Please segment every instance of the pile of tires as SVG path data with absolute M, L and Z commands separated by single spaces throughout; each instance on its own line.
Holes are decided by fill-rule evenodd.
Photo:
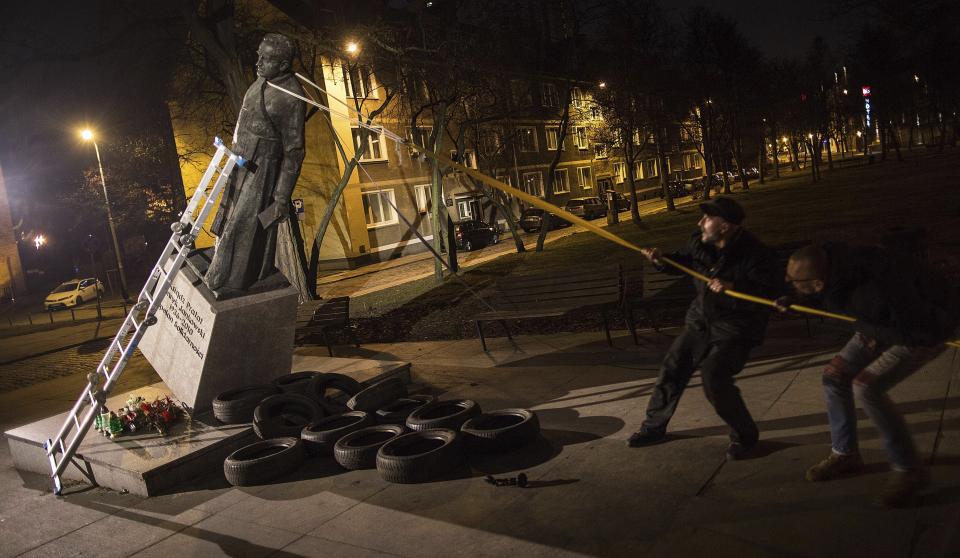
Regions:
M 279 389 L 275 385 L 269 384 L 253 385 L 226 391 L 218 395 L 212 402 L 212 409 L 215 418 L 223 424 L 239 424 L 252 422 L 255 409 L 265 398 L 279 393 Z
M 303 446 L 301 441 L 294 437 L 284 437 L 258 441 L 239 449 L 230 454 L 224 461 L 224 475 L 230 484 L 236 486 L 249 486 L 267 483 L 276 478 L 294 471 L 300 467 L 303 461 Z
M 540 434 L 539 420 L 534 412 L 524 409 L 503 409 L 477 415 L 464 423 L 460 430 L 463 437 L 465 447 L 468 452 L 485 453 L 503 452 L 518 448 L 533 442 Z
M 307 425 L 318 422 L 325 415 L 319 405 L 313 400 L 303 395 L 294 393 L 282 393 L 265 398 L 254 410 L 253 425 L 254 432 L 263 440 L 282 437 L 294 437 L 299 438 L 302 431 Z
M 308 386 L 312 379 L 320 373 L 312 371 L 303 371 L 284 375 L 277 378 L 272 381 L 273 385 L 282 393 L 286 393 L 305 394 Z

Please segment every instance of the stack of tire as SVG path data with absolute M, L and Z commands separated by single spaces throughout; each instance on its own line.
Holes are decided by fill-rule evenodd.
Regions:
M 384 480 L 396 483 L 420 483 L 443 476 L 464 463 L 465 453 L 506 451 L 528 443 L 540 434 L 536 414 L 522 409 L 507 409 L 484 414 L 476 402 L 466 399 L 438 401 L 431 396 L 407 395 L 406 387 L 399 378 L 390 378 L 365 387 L 345 375 L 303 372 L 284 376 L 269 386 L 255 386 L 221 394 L 218 400 L 243 400 L 242 408 L 226 416 L 239 422 L 252 421 L 254 430 L 262 440 L 230 454 L 223 465 L 229 483 L 240 486 L 261 484 L 298 469 L 306 456 L 332 456 L 344 469 L 353 470 L 376 468 Z M 215 401 L 215 414 L 218 407 L 234 407 Z
M 250 422 L 260 441 L 239 449 L 227 457 L 224 463 L 224 474 L 229 483 L 238 486 L 261 484 L 298 469 L 303 462 L 305 450 L 301 437 L 305 428 L 321 421 L 329 414 L 338 414 L 347 408 L 341 399 L 362 392 L 360 384 L 348 376 L 313 372 L 299 372 L 278 377 L 271 385 L 254 386 L 229 391 L 219 395 L 213 403 L 215 417 L 222 422 L 230 424 Z M 341 392 L 340 397 L 336 397 L 335 391 Z

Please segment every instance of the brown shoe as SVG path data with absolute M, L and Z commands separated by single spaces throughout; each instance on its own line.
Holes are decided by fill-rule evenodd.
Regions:
M 829 456 L 817 464 L 809 468 L 806 472 L 805 476 L 806 480 L 815 482 L 831 480 L 856 474 L 862 470 L 864 465 L 859 453 L 849 454 L 838 454 L 832 451 Z
M 892 471 L 886 481 L 880 493 L 874 501 L 877 506 L 897 508 L 904 507 L 912 503 L 916 495 L 931 484 L 930 475 L 924 467 L 918 467 L 907 471 Z

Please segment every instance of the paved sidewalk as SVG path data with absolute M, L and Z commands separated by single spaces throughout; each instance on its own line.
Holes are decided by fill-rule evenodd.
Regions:
M 843 557 L 848 556 L 943 557 L 960 555 L 960 467 L 960 360 L 952 349 L 894 390 L 924 456 L 932 466 L 934 486 L 915 508 L 879 511 L 868 504 L 882 482 L 886 468 L 877 433 L 865 418 L 860 424 L 867 474 L 820 485 L 803 481 L 803 470 L 827 454 L 828 438 L 819 371 L 844 339 L 836 330 L 818 324 L 809 338 L 801 322 L 776 322 L 766 345 L 757 351 L 738 382 L 761 429 L 763 442 L 757 458 L 725 463 L 726 429 L 707 404 L 695 376 L 673 419 L 669 443 L 641 449 L 626 448 L 625 440 L 639 423 L 664 352 L 676 331 L 643 333 L 640 347 L 634 346 L 625 332 L 617 332 L 615 348 L 608 348 L 600 332 L 507 338 L 491 338 L 489 354 L 482 352 L 476 339 L 341 348 L 338 354 L 412 361 L 415 388 L 447 398 L 472 397 L 486 410 L 519 406 L 537 410 L 544 440 L 509 454 L 470 460 L 470 466 L 442 480 L 420 485 L 392 485 L 381 480 L 375 471 L 344 472 L 329 459 L 312 459 L 298 472 L 266 487 L 236 488 L 226 486 L 218 471 L 179 493 L 146 499 L 99 489 L 74 489 L 62 499 L 51 496 L 47 478 L 13 471 L 7 444 L 0 445 L 0 553 L 4 556 L 463 556 Z M 0 395 L 0 424 L 4 429 L 65 408 L 75 395 L 79 379 L 69 377 Z M 512 476 L 526 471 L 532 488 L 492 487 L 483 481 L 483 475 Z M 120 390 L 157 381 L 150 369 L 135 361 Z M 325 347 L 299 349 L 300 354 L 325 354 Z

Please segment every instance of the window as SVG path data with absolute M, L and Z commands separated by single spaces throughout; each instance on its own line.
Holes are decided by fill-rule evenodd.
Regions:
M 554 172 L 553 193 L 558 194 L 569 193 L 570 189 L 568 173 L 567 169 L 556 169 Z
M 367 68 L 360 66 L 353 66 L 345 65 L 342 68 L 346 94 L 347 97 L 370 98 L 377 98 L 375 90 L 376 86 L 372 72 Z
M 553 151 L 558 149 L 559 139 L 559 127 L 546 127 L 545 130 L 546 140 L 547 146 L 547 150 Z M 562 144 L 560 144 L 560 150 L 564 150 Z
M 702 164 L 703 160 L 698 153 L 691 153 L 683 155 L 684 161 L 684 168 L 689 169 L 698 169 L 702 168 Z
M 578 167 L 577 170 L 578 184 L 582 190 L 588 190 L 593 188 L 592 178 L 591 167 Z
M 571 103 L 573 107 L 579 108 L 584 105 L 584 96 L 582 90 L 578 87 L 574 87 L 571 92 Z
M 659 166 L 656 159 L 649 159 L 643 162 L 642 171 L 642 178 L 646 179 L 649 178 L 653 178 L 659 176 Z
M 524 173 L 522 176 L 522 180 L 521 189 L 529 194 L 539 197 L 543 197 L 544 195 L 542 176 L 542 172 L 538 171 L 536 172 Z
M 592 119 L 597 119 L 601 118 L 600 106 L 596 105 L 592 105 L 590 108 L 590 114 Z
M 496 175 L 496 180 L 505 184 L 512 186 L 512 177 L 509 175 Z
M 360 154 L 359 161 L 382 161 L 386 160 L 386 153 L 384 146 L 382 131 L 367 130 L 367 136 L 363 146 L 361 146 L 361 128 L 357 127 L 352 128 L 355 149 Z
M 473 150 L 465 149 L 461 158 L 456 150 L 450 150 L 450 157 L 453 161 L 458 162 L 466 167 L 476 169 L 476 158 Z
M 398 222 L 397 214 L 394 209 L 395 201 L 394 190 L 381 190 L 362 193 L 362 197 L 367 228 L 373 228 L 395 224 Z
M 510 84 L 512 97 L 517 106 L 524 107 L 532 106 L 533 102 L 531 92 L 528 84 L 521 80 L 511 80 Z
M 426 149 L 430 148 L 429 144 L 432 133 L 432 126 L 422 126 L 415 129 L 407 126 L 406 133 L 406 137 L 414 143 Z M 411 151 L 414 153 L 419 153 L 420 149 L 411 145 Z
M 495 154 L 499 151 L 502 144 L 501 140 L 502 132 L 498 129 L 481 129 L 479 141 L 481 155 L 491 156 Z
M 549 83 L 543 83 L 541 86 L 541 104 L 545 107 L 559 107 L 559 98 L 555 84 Z
M 588 144 L 587 131 L 586 127 L 580 126 L 574 127 L 575 137 L 575 141 L 576 145 L 579 150 L 584 150 L 588 149 Z
M 596 143 L 594 146 L 594 157 L 597 159 L 604 159 L 608 157 L 608 152 L 606 143 Z
M 621 184 L 625 182 L 626 176 L 626 164 L 622 162 L 617 162 L 613 164 L 612 172 L 613 170 L 613 179 L 616 184 Z
M 640 179 L 645 178 L 643 171 L 643 166 L 642 161 L 636 161 L 634 164 L 634 177 Z
M 539 149 L 536 134 L 536 127 L 519 127 L 517 131 L 518 137 L 519 150 L 522 152 L 537 152 Z
M 415 200 L 418 212 L 422 214 L 429 212 L 431 205 L 430 184 L 423 184 L 421 185 L 415 185 L 414 188 Z

